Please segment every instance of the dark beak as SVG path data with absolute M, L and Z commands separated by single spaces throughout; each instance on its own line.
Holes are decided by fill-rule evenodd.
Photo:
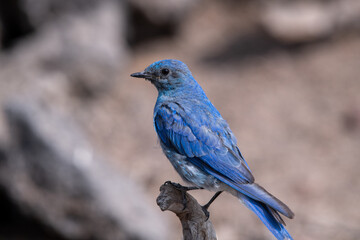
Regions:
M 152 77 L 151 75 L 144 72 L 137 72 L 130 75 L 132 77 L 139 78 L 143 78 L 147 79 Z

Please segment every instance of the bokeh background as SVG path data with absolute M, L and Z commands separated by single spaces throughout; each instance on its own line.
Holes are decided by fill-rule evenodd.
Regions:
M 12 240 L 47 239 L 71 240 L 80 239 L 181 239 L 181 225 L 172 213 L 160 211 L 155 202 L 161 184 L 167 180 L 182 182 L 161 152 L 152 123 L 152 113 L 157 95 L 156 89 L 147 82 L 129 77 L 132 72 L 140 71 L 155 61 L 168 58 L 180 59 L 186 63 L 213 103 L 230 125 L 258 183 L 290 206 L 295 213 L 295 220 L 286 220 L 288 229 L 295 239 L 323 239 L 354 240 L 360 238 L 360 2 L 356 0 L 315 0 L 311 1 L 251 0 L 170 0 L 1 0 L 0 5 L 0 101 L 2 110 L 0 116 L 0 239 Z M 254 240 L 274 238 L 255 216 L 230 195 L 224 194 L 210 208 L 211 218 L 219 239 L 226 240 L 244 239 Z M 205 191 L 191 192 L 202 203 L 206 203 L 212 194 Z

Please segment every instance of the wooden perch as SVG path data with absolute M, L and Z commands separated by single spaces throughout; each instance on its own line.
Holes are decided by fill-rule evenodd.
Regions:
M 217 240 L 215 230 L 210 220 L 206 216 L 202 209 L 201 205 L 198 203 L 194 197 L 187 193 L 185 195 L 187 202 L 185 208 L 183 202 L 183 193 L 173 185 L 166 182 L 160 188 L 160 193 L 157 199 L 157 203 L 162 211 L 168 210 L 174 212 L 180 220 L 182 225 L 183 233 L 183 239 L 186 240 Z

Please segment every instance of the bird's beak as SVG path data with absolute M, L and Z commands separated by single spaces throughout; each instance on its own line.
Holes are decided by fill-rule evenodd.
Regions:
M 152 77 L 150 74 L 143 72 L 137 72 L 130 75 L 132 77 L 139 78 L 143 78 L 148 79 Z

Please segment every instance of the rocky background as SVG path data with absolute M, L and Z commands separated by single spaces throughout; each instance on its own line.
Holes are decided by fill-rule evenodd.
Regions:
M 129 77 L 132 72 L 140 71 L 156 60 L 173 58 L 185 61 L 214 104 L 229 123 L 238 140 L 241 149 L 259 183 L 290 206 L 295 213 L 295 219 L 286 221 L 288 229 L 295 239 L 331 239 L 348 240 L 360 238 L 360 75 L 360 5 L 358 0 L 281 1 L 189 0 L 166 1 L 152 0 L 1 0 L 0 6 L 0 171 L 0 239 L 12 240 L 163 239 L 181 239 L 181 228 L 177 218 L 171 213 L 162 213 L 155 202 L 161 184 L 167 180 L 182 182 L 161 152 L 152 124 L 152 112 L 157 94 L 155 88 L 147 82 Z M 254 215 L 231 196 L 224 194 L 210 208 L 211 218 L 220 240 L 250 239 L 273 239 L 269 232 Z M 191 192 L 202 203 L 206 203 L 212 194 L 205 191 Z

